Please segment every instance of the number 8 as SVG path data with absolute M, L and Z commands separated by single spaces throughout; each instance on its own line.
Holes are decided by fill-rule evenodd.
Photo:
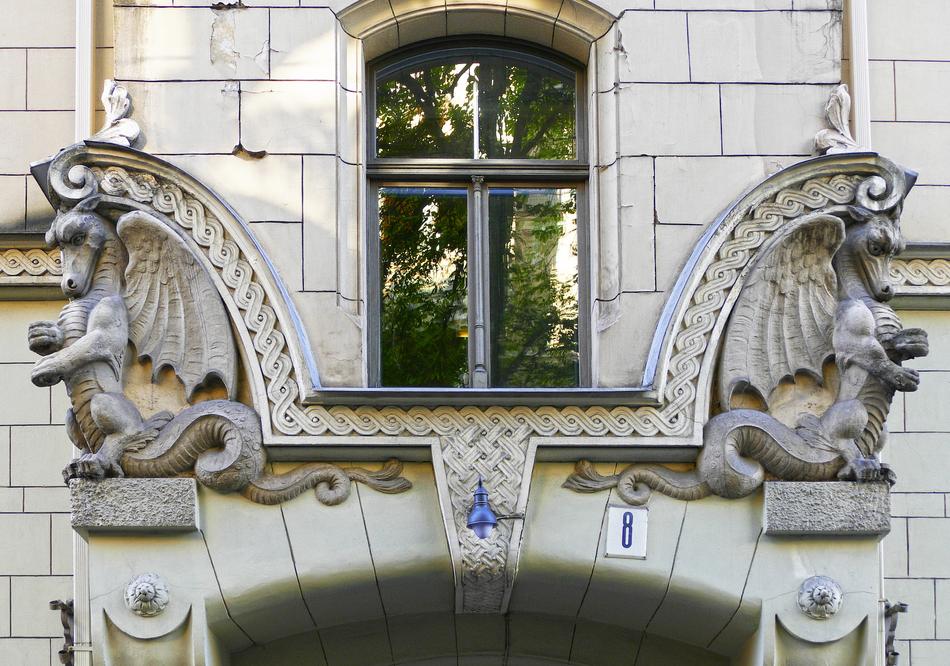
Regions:
M 623 548 L 629 548 L 632 546 L 633 536 L 633 520 L 634 518 L 633 513 L 628 511 L 623 514 L 622 519 L 621 543 Z

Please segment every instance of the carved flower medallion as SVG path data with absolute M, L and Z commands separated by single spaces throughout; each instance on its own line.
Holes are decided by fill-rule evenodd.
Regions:
M 832 579 L 824 576 L 814 576 L 804 581 L 799 589 L 798 603 L 801 611 L 810 617 L 819 620 L 828 619 L 837 613 L 842 603 L 842 592 L 839 584 Z
M 125 600 L 127 607 L 134 613 L 143 617 L 149 617 L 157 615 L 163 611 L 169 602 L 169 595 L 167 586 L 164 581 L 159 575 L 152 573 L 147 573 L 139 575 L 132 579 L 126 589 Z

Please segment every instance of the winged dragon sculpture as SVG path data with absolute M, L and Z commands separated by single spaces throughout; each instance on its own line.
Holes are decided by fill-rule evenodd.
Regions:
M 600 475 L 588 461 L 581 461 L 564 486 L 585 493 L 616 487 L 621 498 L 632 504 L 643 504 L 654 490 L 678 499 L 696 499 L 713 494 L 729 498 L 748 496 L 761 485 L 767 473 L 784 480 L 894 480 L 893 472 L 877 456 L 886 441 L 886 420 L 894 392 L 917 390 L 919 374 L 901 363 L 928 354 L 927 334 L 921 329 L 905 329 L 888 303 L 894 292 L 889 278 L 891 258 L 905 248 L 899 225 L 901 206 L 899 201 L 888 209 L 875 210 L 859 205 L 834 205 L 796 218 L 778 229 L 756 255 L 723 333 L 716 382 L 721 412 L 712 417 L 703 428 L 703 446 L 693 470 L 679 471 L 660 465 L 635 464 L 614 475 Z
M 333 505 L 346 499 L 353 479 L 385 492 L 400 492 L 410 487 L 397 460 L 388 462 L 379 472 L 310 462 L 283 474 L 267 473 L 260 418 L 256 411 L 237 400 L 238 364 L 228 314 L 209 274 L 180 236 L 154 214 L 140 209 L 124 213 L 114 222 L 96 211 L 102 199 L 95 194 L 57 215 L 46 237 L 48 244 L 60 248 L 63 266 L 62 289 L 68 300 L 57 321 L 34 322 L 28 331 L 29 348 L 44 357 L 33 366 L 32 383 L 49 387 L 64 381 L 71 404 L 65 419 L 69 438 L 83 453 L 64 469 L 64 478 L 100 479 L 109 476 L 162 477 L 193 473 L 200 483 L 221 492 L 238 491 L 254 501 L 267 504 L 282 502 L 314 487 L 319 501 Z M 165 410 L 145 418 L 124 388 L 123 375 L 130 341 L 140 359 L 152 360 L 152 383 L 169 367 L 183 384 L 188 406 L 174 414 Z M 224 390 L 228 399 L 200 399 L 201 390 L 214 383 Z

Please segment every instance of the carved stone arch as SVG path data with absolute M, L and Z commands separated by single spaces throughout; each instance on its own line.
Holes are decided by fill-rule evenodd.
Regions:
M 493 35 L 534 42 L 564 53 L 582 62 L 587 62 L 590 44 L 607 32 L 616 17 L 589 0 L 544 0 L 540 2 L 509 2 L 505 0 L 479 0 L 463 3 L 450 3 L 432 0 L 415 3 L 400 3 L 387 0 L 359 0 L 336 14 L 345 32 L 363 41 L 364 57 L 368 60 L 406 45 L 424 40 L 470 34 Z
M 708 418 L 713 370 L 723 330 L 757 253 L 783 225 L 802 215 L 832 206 L 855 204 L 874 211 L 888 210 L 901 202 L 915 182 L 916 174 L 875 153 L 851 153 L 824 156 L 793 165 L 769 177 L 742 195 L 713 222 L 696 244 L 673 288 L 656 329 L 642 384 L 653 388 L 660 397 L 661 411 L 673 428 L 678 423 L 702 424 Z M 702 428 L 697 426 L 691 432 L 679 431 L 698 445 L 702 443 Z
M 89 141 L 66 148 L 50 161 L 35 163 L 32 170 L 54 208 L 68 208 L 97 192 L 106 207 L 118 210 L 144 210 L 159 218 L 182 239 L 209 273 L 229 314 L 251 388 L 254 407 L 261 416 L 265 443 L 273 436 L 271 403 L 290 403 L 319 387 L 319 375 L 306 335 L 292 301 L 277 272 L 240 216 L 215 192 L 188 173 L 150 154 L 113 144 Z
M 272 266 L 237 213 L 209 188 L 171 164 L 142 152 L 109 144 L 89 142 L 64 150 L 50 163 L 37 164 L 34 169 L 54 206 L 73 204 L 97 190 L 119 206 L 146 207 L 159 213 L 194 247 L 211 272 L 234 321 L 248 360 L 255 385 L 255 406 L 263 416 L 265 443 L 329 435 L 373 435 L 454 436 L 474 426 L 487 432 L 502 426 L 505 432 L 526 430 L 523 436 L 562 437 L 609 435 L 698 446 L 702 440 L 701 425 L 708 415 L 712 369 L 721 333 L 755 253 L 785 223 L 807 212 L 857 201 L 869 209 L 888 209 L 905 196 L 914 176 L 887 159 L 872 153 L 832 155 L 802 162 L 773 175 L 744 194 L 711 225 L 695 247 L 675 285 L 657 327 L 642 384 L 655 398 L 646 393 L 638 406 L 597 407 L 514 407 L 414 408 L 328 406 L 314 399 L 319 383 L 319 373 L 293 303 Z

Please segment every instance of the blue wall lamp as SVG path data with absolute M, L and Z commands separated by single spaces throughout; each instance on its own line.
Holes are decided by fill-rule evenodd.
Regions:
M 468 515 L 467 522 L 467 527 L 473 531 L 479 539 L 485 539 L 491 535 L 499 520 L 514 519 L 523 519 L 525 514 L 509 514 L 497 516 L 492 510 L 489 503 L 489 492 L 484 488 L 482 477 L 479 476 L 478 485 L 474 493 L 473 505 Z

